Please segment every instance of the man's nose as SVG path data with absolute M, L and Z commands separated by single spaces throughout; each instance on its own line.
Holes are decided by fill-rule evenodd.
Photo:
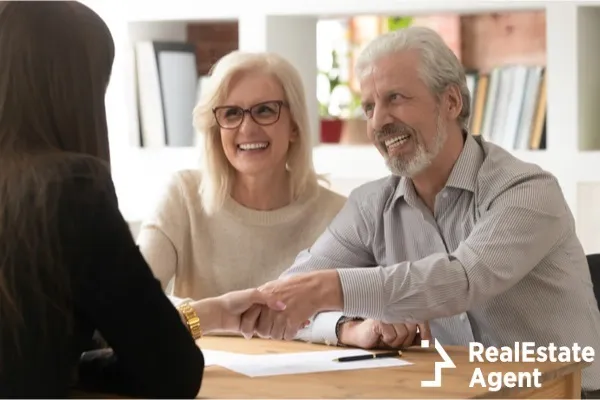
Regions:
M 372 121 L 372 126 L 375 131 L 379 131 L 386 125 L 394 121 L 388 109 L 388 108 L 380 105 L 377 105 L 374 107 Z

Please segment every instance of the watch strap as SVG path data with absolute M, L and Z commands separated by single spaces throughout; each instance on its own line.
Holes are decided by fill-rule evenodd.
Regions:
M 182 313 L 189 331 L 192 336 L 194 340 L 196 340 L 202 337 L 202 332 L 200 320 L 197 314 L 191 305 L 187 301 L 178 306 L 178 310 Z

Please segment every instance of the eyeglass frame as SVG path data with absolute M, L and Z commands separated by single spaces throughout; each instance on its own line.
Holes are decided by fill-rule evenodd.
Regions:
M 289 108 L 289 104 L 285 101 L 281 100 L 268 100 L 253 105 L 248 108 L 244 109 L 243 107 L 234 105 L 227 105 L 219 106 L 212 108 L 213 115 L 217 124 L 220 128 L 230 130 L 239 128 L 244 121 L 246 114 L 249 114 L 251 119 L 257 124 L 261 126 L 268 126 L 272 125 L 276 123 L 280 120 L 281 115 L 281 111 L 284 106 Z M 278 109 L 277 118 L 272 122 L 265 124 L 257 121 L 252 114 L 252 109 L 258 106 L 264 105 L 270 103 L 278 104 L 279 108 Z M 242 117 L 237 125 L 232 127 L 225 127 L 220 124 L 217 116 L 217 112 L 222 109 L 226 109 L 227 108 L 236 108 L 243 111 Z

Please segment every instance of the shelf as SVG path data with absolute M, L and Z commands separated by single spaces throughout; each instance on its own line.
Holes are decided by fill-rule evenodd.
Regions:
M 130 60 L 127 48 L 131 40 L 157 35 L 158 39 L 176 39 L 184 36 L 183 21 L 239 20 L 239 24 L 257 28 L 256 34 L 247 29 L 242 36 L 256 48 L 285 53 L 302 70 L 304 80 L 311 83 L 312 53 L 316 46 L 308 33 L 312 34 L 309 21 L 321 17 L 360 15 L 427 15 L 443 13 L 478 14 L 508 11 L 545 10 L 548 103 L 546 151 L 510 151 L 519 159 L 537 164 L 556 175 L 579 226 L 584 226 L 582 239 L 587 251 L 600 250 L 600 243 L 591 237 L 594 231 L 591 227 L 600 225 L 600 214 L 588 210 L 600 196 L 596 183 L 600 188 L 600 113 L 596 110 L 600 97 L 600 75 L 596 74 L 600 66 L 600 1 L 441 0 L 424 1 L 420 0 L 307 0 L 301 3 L 276 0 L 259 0 L 258 4 L 231 0 L 211 3 L 209 7 L 201 7 L 196 0 L 169 0 L 140 4 L 130 1 L 116 7 L 103 0 L 85 0 L 89 3 L 99 4 L 98 13 L 108 20 L 115 40 L 117 54 L 108 94 L 107 105 L 116 182 L 120 200 L 133 219 L 143 218 L 161 187 L 163 180 L 174 170 L 198 166 L 196 150 L 167 149 L 163 151 L 140 151 L 129 147 L 127 132 L 135 132 L 134 113 L 127 111 L 127 102 L 132 99 L 131 78 L 128 72 Z M 374 146 L 324 144 L 314 148 L 315 170 L 330 177 L 333 186 L 344 193 L 363 183 L 390 174 L 382 158 Z M 265 32 L 282 32 L 265 36 L 260 29 L 266 26 Z M 257 24 L 248 23 L 252 18 L 265 16 L 269 18 L 257 18 Z M 143 21 L 149 24 L 127 24 Z M 309 97 L 316 91 L 312 87 Z M 178 21 L 171 24 L 163 21 Z

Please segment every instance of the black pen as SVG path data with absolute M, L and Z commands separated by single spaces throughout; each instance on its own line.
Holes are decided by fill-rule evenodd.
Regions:
M 402 351 L 398 350 L 398 351 L 378 353 L 363 355 L 343 357 L 337 358 L 332 361 L 342 362 L 357 361 L 374 359 L 381 358 L 386 358 L 400 356 L 402 355 Z

